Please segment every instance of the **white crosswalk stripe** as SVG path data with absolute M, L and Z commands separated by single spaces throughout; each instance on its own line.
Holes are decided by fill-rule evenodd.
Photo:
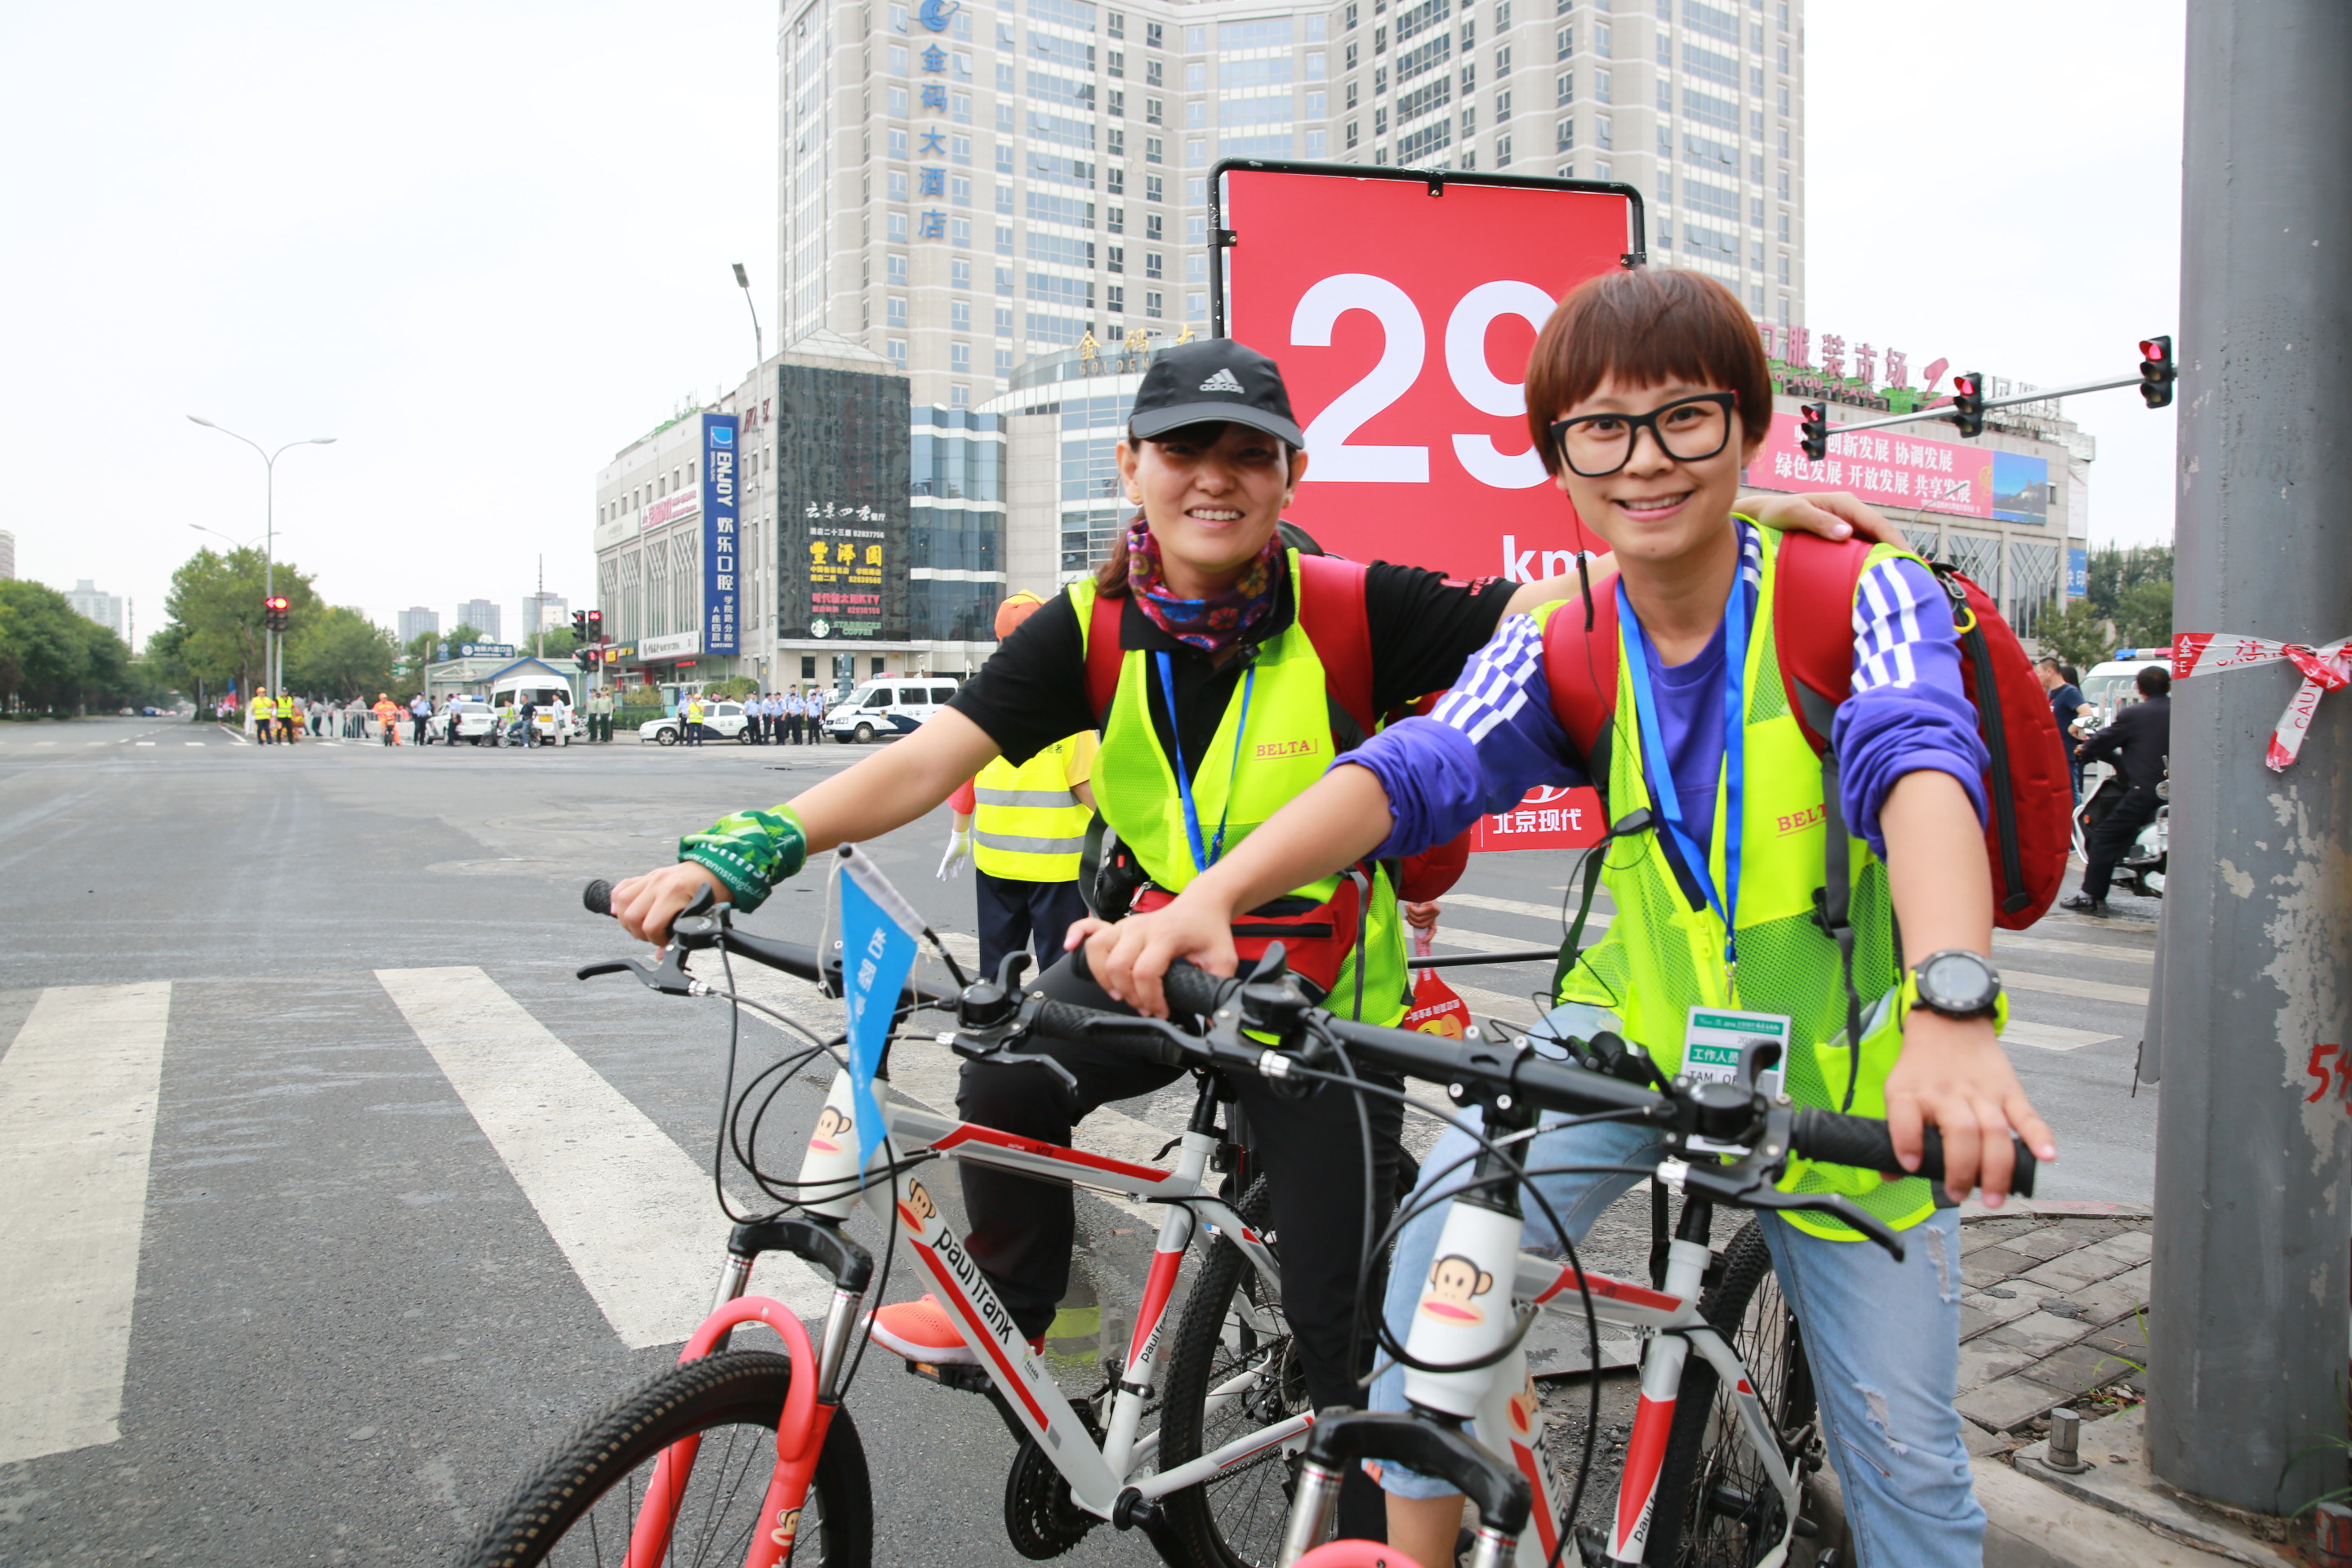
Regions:
M 42 993 L 0 1064 L 0 1464 L 118 1440 L 171 989 L 168 982 L 138 984 L 53 988 Z
M 376 976 L 462 1099 L 614 1331 L 634 1349 L 686 1340 L 708 1311 L 723 1252 L 725 1230 L 708 1173 L 646 1116 L 478 968 L 379 970 Z M 771 1255 L 754 1285 L 807 1314 L 822 1313 L 829 1289 L 804 1263 Z

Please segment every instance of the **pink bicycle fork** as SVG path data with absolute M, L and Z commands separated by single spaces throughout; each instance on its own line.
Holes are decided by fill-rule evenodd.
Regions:
M 747 1552 L 744 1568 L 770 1568 L 789 1559 L 796 1538 L 802 1510 L 835 1405 L 815 1398 L 820 1372 L 805 1329 L 791 1309 L 769 1298 L 743 1297 L 724 1303 L 707 1319 L 681 1352 L 680 1364 L 702 1358 L 736 1327 L 749 1321 L 765 1322 L 783 1339 L 794 1370 L 777 1427 L 777 1452 L 757 1530 Z M 658 1568 L 667 1553 L 678 1508 L 701 1445 L 698 1435 L 673 1444 L 660 1455 L 634 1525 L 625 1562 L 628 1568 Z

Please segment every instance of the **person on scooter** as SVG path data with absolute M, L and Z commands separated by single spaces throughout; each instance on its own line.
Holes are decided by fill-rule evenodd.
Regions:
M 1948 602 L 1927 567 L 1899 544 L 1874 548 L 1856 594 L 1853 689 L 1834 720 L 1858 946 L 1851 976 L 1866 1018 L 1861 1041 L 1847 1041 L 1848 1000 L 1838 948 L 1810 918 L 1826 864 L 1824 773 L 1782 694 L 1773 650 L 1777 542 L 1736 511 L 1739 471 L 1766 440 L 1773 388 L 1751 318 L 1723 285 L 1695 272 L 1635 270 L 1601 275 L 1570 293 L 1538 338 L 1527 385 L 1535 446 L 1582 522 L 1612 544 L 1615 573 L 1596 573 L 1591 594 L 1613 599 L 1619 674 L 1591 695 L 1609 711 L 1605 774 L 1575 745 L 1549 679 L 1589 611 L 1571 600 L 1508 619 L 1429 719 L 1408 719 L 1366 742 L 1163 909 L 1112 926 L 1087 921 L 1088 962 L 1102 986 L 1148 1013 L 1165 1012 L 1159 978 L 1177 957 L 1232 974 L 1231 912 L 1324 868 L 1418 851 L 1540 784 L 1599 784 L 1612 824 L 1646 810 L 1601 862 L 1615 916 L 1564 977 L 1551 1030 L 1580 1039 L 1612 1029 L 1674 1076 L 1700 1006 L 1786 1033 L 1786 1090 L 1800 1103 L 1888 1118 L 1898 1154 L 1915 1168 L 1927 1122 L 1943 1131 L 1947 1199 L 1924 1182 L 1799 1163 L 1786 1190 L 1839 1193 L 1914 1243 L 1900 1265 L 1821 1211 L 1759 1214 L 1785 1293 L 1797 1310 L 1848 1516 L 1872 1568 L 1953 1568 L 1979 1563 L 1983 1527 L 1957 1411 L 1959 1243 L 1955 1205 L 1980 1180 L 1990 1207 L 2006 1195 L 2013 1128 L 2042 1161 L 2056 1152 L 1996 1038 L 2005 1003 L 1990 963 L 1991 879 L 1981 836 L 1983 749 L 1963 687 Z M 1451 1563 L 1463 1500 L 1447 1485 L 1389 1468 L 1390 1542 L 1422 1563 Z M 1522 1156 L 1528 1167 L 1643 1168 L 1656 1160 L 1655 1133 L 1622 1121 L 1543 1131 Z M 1404 1228 L 1391 1268 L 1386 1316 L 1400 1339 L 1408 1335 L 1445 1215 L 1437 1203 Z M 1535 1181 L 1578 1235 L 1636 1175 L 1538 1176 Z M 1472 1141 L 1450 1130 L 1426 1162 L 1419 1201 L 1459 1187 Z M 1375 1383 L 1373 1407 L 1402 1408 L 1401 1374 Z M 1570 682 L 1591 660 L 1562 656 Z
M 2153 664 L 2138 670 L 2135 684 L 2143 700 L 2124 709 L 2111 724 L 2083 740 L 2076 752 L 2076 770 L 2091 763 L 2112 760 L 2126 785 L 2123 798 L 2094 825 L 2084 843 L 2086 867 L 2080 889 L 2061 902 L 2061 908 L 2101 917 L 2110 912 L 2106 899 L 2116 867 L 2142 830 L 2155 816 L 2161 801 L 2157 787 L 2166 779 L 2168 758 L 2169 671 Z
M 1276 529 L 1309 465 L 1286 387 L 1273 360 L 1226 339 L 1162 349 L 1144 375 L 1118 458 L 1123 490 L 1139 510 L 1107 562 L 1025 619 L 939 714 L 889 748 L 816 784 L 785 806 L 740 814 L 681 840 L 678 863 L 618 884 L 611 906 L 631 935 L 659 942 L 676 913 L 707 888 L 750 911 L 814 852 L 879 836 L 926 815 L 999 754 L 1018 763 L 1079 730 L 1102 732 L 1092 784 L 1102 814 L 1150 878 L 1143 901 L 1162 901 L 1238 847 L 1357 733 L 1327 693 L 1327 664 L 1349 650 L 1318 647 L 1301 623 L 1321 613 L 1307 593 L 1355 593 L 1370 636 L 1371 703 L 1383 712 L 1449 684 L 1504 617 L 1573 591 L 1574 578 L 1464 584 L 1428 570 L 1381 563 L 1311 574 Z M 1357 1103 L 1339 1094 L 1281 1097 L 1253 1077 L 1233 1085 L 1255 1133 L 1283 1247 L 1284 1297 L 1309 1396 L 1318 1405 L 1358 1399 L 1348 1355 L 1361 1235 L 1363 1158 Z M 1271 892 L 1235 915 L 1264 932 L 1285 931 L 1337 1011 L 1386 1024 L 1402 1017 L 1406 995 L 1403 930 L 1383 871 L 1371 871 L 1369 899 L 1330 868 Z M 1024 1336 L 1041 1338 L 1066 1290 L 1075 1235 L 1070 1191 L 972 1167 L 961 1172 L 974 1257 Z M 1092 1108 L 1156 1089 L 1180 1075 L 1105 1045 L 1033 1040 L 1079 1079 L 1074 1095 L 1039 1066 L 966 1062 L 958 1103 L 964 1119 L 1058 1144 Z M 873 1318 L 874 1339 L 909 1359 L 946 1363 L 974 1360 L 943 1310 L 928 1300 L 884 1306 Z M 1783 498 L 1774 510 L 1782 522 L 1843 536 L 1860 510 L 1847 498 Z M 1028 985 L 1051 996 L 1107 1008 L 1117 1005 L 1064 962 Z M 1379 1531 L 1378 1504 L 1352 1486 L 1340 1505 L 1350 1529 Z M 1373 1102 L 1375 1147 L 1394 1144 L 1395 1102 Z M 1108 673 L 1113 689 L 1098 709 L 1093 682 Z

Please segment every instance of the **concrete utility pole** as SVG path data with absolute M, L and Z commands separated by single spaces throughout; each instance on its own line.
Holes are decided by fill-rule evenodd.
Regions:
M 2352 690 L 2327 695 L 2295 765 L 2278 774 L 2263 767 L 2265 740 L 2302 677 L 2284 663 L 2189 680 L 2175 690 L 2171 735 L 2174 878 L 2166 899 L 2169 933 L 2158 1002 L 2164 1049 L 2157 1170 L 2148 1445 L 2156 1474 L 2184 1490 L 2246 1510 L 2286 1513 L 2346 1480 L 2347 1412 L 2347 1336 L 2352 1334 L 2352 1076 L 2339 1063 L 2352 1041 Z M 2352 633 L 2352 534 L 2340 502 L 2352 429 L 2352 194 L 2342 162 L 2352 139 L 2352 8 L 2338 0 L 2190 0 L 2188 4 L 2176 627 L 2320 644 Z

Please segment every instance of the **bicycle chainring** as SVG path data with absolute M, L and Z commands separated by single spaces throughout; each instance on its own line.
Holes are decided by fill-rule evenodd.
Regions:
M 1065 1554 L 1102 1521 L 1075 1506 L 1068 1482 L 1034 1438 L 1025 1438 L 1018 1447 L 1005 1487 L 1004 1521 L 1010 1543 L 1024 1558 L 1040 1562 Z M 1077 1411 L 1090 1438 L 1098 1446 L 1103 1435 L 1090 1409 L 1081 1404 Z

